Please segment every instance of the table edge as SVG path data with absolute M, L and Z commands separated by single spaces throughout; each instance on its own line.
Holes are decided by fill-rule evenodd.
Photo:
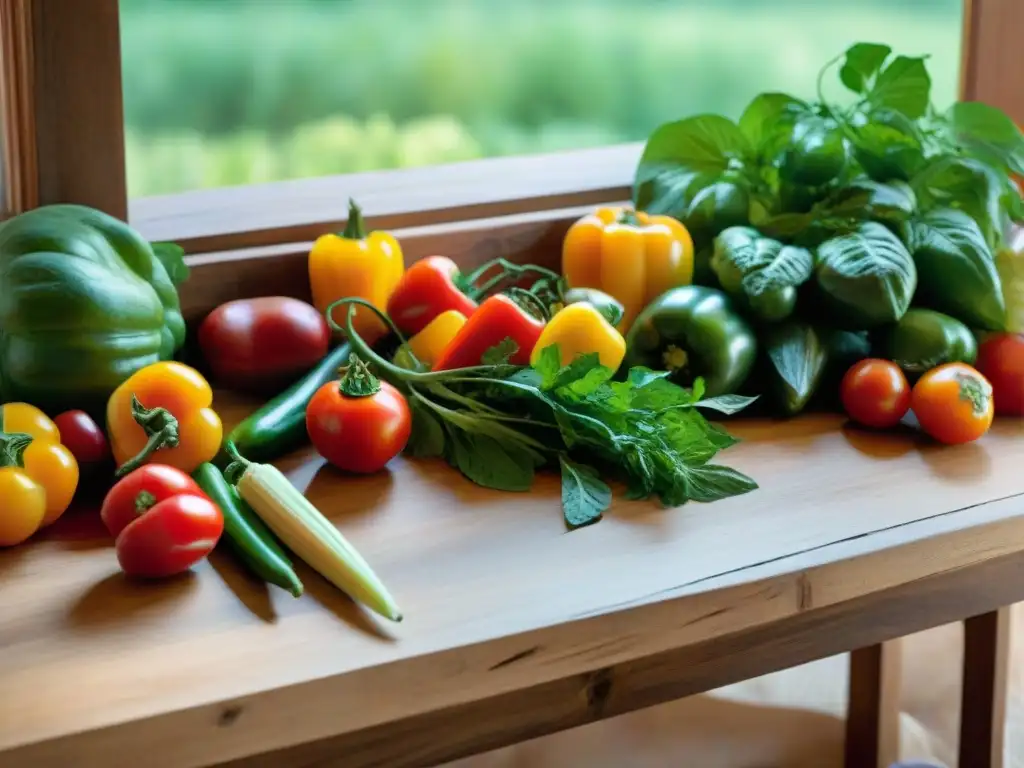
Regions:
M 887 593 L 941 575 L 969 574 L 1000 559 L 1024 557 L 1024 495 L 1020 493 L 844 539 L 764 563 L 703 578 L 592 614 L 575 616 L 565 622 L 520 633 L 266 690 L 237 700 L 227 699 L 0 750 L 0 756 L 36 766 L 60 765 L 61 755 L 75 754 L 79 768 L 108 768 L 134 747 L 156 752 L 154 765 L 185 768 L 223 762 L 369 730 L 533 688 L 588 676 L 596 671 L 701 646 L 722 637 L 722 627 L 744 634 L 839 608 L 848 602 L 881 599 Z M 986 595 L 978 595 L 979 612 L 985 609 Z M 456 670 L 450 677 L 438 676 L 438 670 Z M 373 692 L 372 705 L 365 704 L 367 690 Z M 354 715 L 341 723 L 338 712 Z M 581 645 L 580 637 L 594 639 Z

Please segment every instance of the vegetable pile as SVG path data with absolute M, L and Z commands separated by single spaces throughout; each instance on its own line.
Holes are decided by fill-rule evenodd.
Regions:
M 343 476 L 381 471 L 401 452 L 415 459 L 444 459 L 475 484 L 512 493 L 529 491 L 540 468 L 560 472 L 564 521 L 571 529 L 599 521 L 618 482 L 629 499 L 656 499 L 666 506 L 713 501 L 755 490 L 754 480 L 714 459 L 738 440 L 705 416 L 729 416 L 750 407 L 788 418 L 813 407 L 842 407 L 853 421 L 880 430 L 906 423 L 911 412 L 919 428 L 943 444 L 976 441 L 998 416 L 1024 416 L 1024 339 L 1011 324 L 1018 288 L 1005 281 L 1010 225 L 1024 219 L 1024 203 L 1014 175 L 1024 175 L 1024 135 L 1003 113 L 980 103 L 958 103 L 942 115 L 932 107 L 925 59 L 894 55 L 887 46 L 861 43 L 824 67 L 813 103 L 775 92 L 756 96 L 738 122 L 710 114 L 663 125 L 650 137 L 639 164 L 632 208 L 601 207 L 571 225 L 562 244 L 561 271 L 497 258 L 463 274 L 453 260 L 437 254 L 408 265 L 395 235 L 370 229 L 353 201 L 344 232 L 321 235 L 308 254 L 311 305 L 294 297 L 268 296 L 232 301 L 214 309 L 198 327 L 199 368 L 176 360 L 186 335 L 175 285 L 188 277 L 180 247 L 147 243 L 126 224 L 80 206 L 48 206 L 0 224 L 0 547 L 20 544 L 59 518 L 91 479 L 105 491 L 101 512 L 123 572 L 137 578 L 166 578 L 190 569 L 222 544 L 253 576 L 299 597 L 305 590 L 293 557 L 364 605 L 393 621 L 403 615 L 382 581 L 338 529 L 270 463 L 308 442 Z M 215 386 L 275 396 L 227 433 L 214 408 Z M 833 70 L 850 98 L 828 100 L 824 84 Z
M 1000 268 L 1011 223 L 1024 220 L 1024 204 L 1011 176 L 1024 173 L 1024 134 L 1001 110 L 977 102 L 958 103 L 942 114 L 932 106 L 926 58 L 896 55 L 885 45 L 858 43 L 821 69 L 814 102 L 775 92 L 757 95 L 736 123 L 719 115 L 701 115 L 660 126 L 648 140 L 637 170 L 633 201 L 640 211 L 681 221 L 693 237 L 695 282 L 723 292 L 756 334 L 760 370 L 742 382 L 737 391 L 768 395 L 779 413 L 793 415 L 819 399 L 828 368 L 846 369 L 855 359 L 871 356 L 894 361 L 912 378 L 944 363 L 975 363 L 976 335 L 1010 330 Z M 835 74 L 848 97 L 828 98 L 826 88 Z

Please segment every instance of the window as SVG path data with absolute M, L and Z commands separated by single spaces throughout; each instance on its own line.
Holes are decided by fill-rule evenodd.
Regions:
M 936 103 L 950 104 L 958 89 L 963 0 L 865 0 L 840 5 L 826 0 L 432 0 L 120 0 L 128 188 L 132 198 L 210 188 L 640 142 L 661 122 L 708 110 L 736 117 L 752 95 L 770 88 L 811 96 L 816 70 L 858 39 L 885 42 L 904 53 L 931 52 Z
M 25 210 L 37 204 L 36 177 L 36 163 L 34 111 L 31 104 L 32 73 L 28 63 L 31 51 L 29 13 L 25 5 L 4 0 L 0 5 L 0 218 Z
M 807 94 L 816 66 L 855 39 L 886 40 L 901 51 L 931 51 L 937 102 L 957 92 L 957 47 L 964 49 L 959 91 L 967 98 L 988 101 L 1024 122 L 1024 68 L 1019 63 L 1024 4 L 1005 0 L 919 0 L 871 0 L 845 5 L 819 0 L 523 0 L 519 3 L 483 0 L 96 0 L 81 4 L 58 0 L 0 0 L 5 17 L 20 12 L 26 43 L 4 68 L 18 67 L 30 83 L 9 122 L 22 126 L 35 151 L 7 149 L 19 167 L 29 167 L 23 188 L 36 193 L 32 204 L 73 201 L 126 217 L 151 240 L 175 239 L 193 253 L 299 243 L 343 223 L 345 198 L 354 195 L 377 226 L 392 228 L 476 222 L 513 214 L 533 215 L 626 198 L 645 133 L 661 121 L 713 109 L 734 115 L 750 94 L 769 86 Z M 459 129 L 440 155 L 418 148 L 372 155 L 361 141 L 354 161 L 331 144 L 299 163 L 293 134 L 342 118 L 395 127 L 441 123 L 438 114 Z M 439 88 L 434 77 L 408 95 L 384 82 L 412 61 L 439 37 L 453 41 L 428 71 L 455 72 L 457 88 Z M 467 97 L 520 81 L 526 71 L 546 89 L 544 99 L 506 100 L 500 108 L 481 107 Z M 334 89 L 325 100 L 316 96 L 321 83 L 343 83 L 355 78 L 377 100 L 359 112 Z M 340 75 L 328 62 L 323 73 L 314 56 L 342 56 L 335 49 L 358 50 L 362 58 Z M 215 100 L 204 96 L 223 63 L 240 84 Z M 368 19 L 371 10 L 390 23 L 350 30 L 329 24 L 331 18 Z M 262 38 L 243 20 L 256 10 L 276 13 Z M 464 53 L 481 7 L 487 11 L 484 42 Z M 187 12 L 234 19 L 229 25 L 185 24 Z M 390 69 L 377 66 L 373 34 L 385 35 Z M 538 45 L 518 48 L 509 65 L 494 65 L 513 41 L 526 38 Z M 202 121 L 177 115 L 216 115 L 220 128 L 199 130 Z M 436 6 L 449 14 L 439 32 L 428 27 Z M 139 117 L 161 93 L 160 119 Z M 257 110 L 249 101 L 276 88 L 277 97 Z M 186 75 L 174 86 L 166 57 Z M 545 24 L 561 30 L 563 45 L 555 46 Z M 319 21 L 311 27 L 294 21 L 301 12 Z M 338 175 L 340 169 L 400 167 Z M 243 65 L 231 64 L 232 49 L 242 50 Z M 158 45 L 159 34 L 173 35 L 174 45 Z M 520 5 L 536 11 L 509 20 Z M 594 88 L 594 73 L 612 73 Z M 503 230 L 525 238 L 518 224 Z M 209 147 L 235 147 L 218 155 Z

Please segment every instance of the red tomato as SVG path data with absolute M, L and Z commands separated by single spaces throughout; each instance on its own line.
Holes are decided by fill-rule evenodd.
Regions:
M 357 473 L 372 473 L 382 468 L 405 447 L 411 432 L 411 413 L 405 398 L 396 388 L 386 382 L 379 382 L 380 389 L 376 393 L 364 396 L 354 396 L 343 394 L 340 381 L 324 384 L 311 399 L 306 412 L 306 426 L 311 441 L 319 453 L 332 464 L 346 471 Z
M 982 436 L 991 426 L 994 412 L 991 383 L 975 369 L 963 363 L 949 363 L 930 370 L 919 379 L 912 390 L 911 407 L 923 430 L 933 438 L 943 443 L 952 444 L 971 442 Z
M 178 469 L 167 465 L 147 463 L 119 480 L 108 492 L 102 504 L 100 516 L 111 535 L 116 538 L 126 527 L 140 516 L 137 506 L 141 494 L 148 494 L 152 497 L 151 506 L 180 495 L 207 497 L 198 485 L 189 475 Z
M 215 382 L 241 391 L 262 392 L 280 389 L 310 369 L 326 355 L 331 334 L 324 316 L 308 303 L 289 297 L 275 296 L 232 301 L 217 307 L 204 319 L 199 328 L 198 337 L 203 356 L 209 365 Z
M 995 413 L 999 415 L 1016 416 L 1024 416 L 1024 335 L 1007 333 L 999 333 L 989 337 L 980 346 L 975 368 L 992 384 Z
M 62 413 L 53 419 L 60 433 L 61 443 L 68 448 L 81 467 L 102 463 L 110 457 L 110 449 L 105 433 L 88 414 L 80 410 L 73 410 Z
M 118 563 L 127 575 L 149 578 L 157 578 L 171 576 L 185 571 L 208 555 L 214 548 L 223 532 L 223 517 L 220 509 L 205 495 L 180 494 L 163 500 L 142 512 L 140 516 L 126 526 L 117 538 L 115 546 Z
M 911 390 L 904 373 L 895 363 L 880 359 L 865 359 L 853 365 L 844 376 L 840 385 L 840 394 L 845 411 L 852 420 L 865 426 L 882 429 L 896 426 L 907 412 L 910 406 Z

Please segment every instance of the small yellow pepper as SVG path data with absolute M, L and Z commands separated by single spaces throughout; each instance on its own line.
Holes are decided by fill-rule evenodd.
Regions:
M 323 235 L 315 241 L 308 259 L 309 280 L 314 305 L 324 314 L 332 303 L 344 298 L 359 297 L 371 303 L 382 312 L 386 311 L 388 301 L 404 271 L 404 259 L 400 245 L 391 233 L 376 231 L 367 234 L 361 211 L 355 201 L 350 201 L 348 223 L 341 235 L 333 233 Z M 371 345 L 386 334 L 386 326 L 367 308 L 361 307 L 356 310 L 354 321 L 355 331 Z M 334 321 L 344 328 L 348 306 L 341 306 L 333 314 Z
M 691 235 L 683 224 L 668 216 L 651 215 L 622 208 L 604 207 L 575 222 L 568 231 L 563 243 L 562 271 L 570 288 L 592 288 L 604 291 L 623 305 L 624 315 L 617 328 L 626 333 L 638 313 L 655 298 L 671 288 L 691 284 L 693 277 L 694 247 Z
M 464 314 L 456 310 L 448 310 L 438 315 L 426 326 L 409 340 L 408 345 L 413 354 L 429 368 L 433 367 L 440 355 L 466 322 L 467 318 Z
M 112 452 L 119 468 L 117 475 L 121 476 L 150 461 L 172 466 L 191 474 L 200 464 L 212 460 L 220 450 L 223 434 L 222 422 L 211 406 L 213 397 L 211 387 L 200 373 L 191 367 L 171 360 L 146 366 L 131 376 L 112 393 L 107 406 L 107 425 Z
M 0 546 L 12 546 L 23 542 L 39 529 L 52 523 L 62 515 L 70 505 L 78 485 L 80 468 L 71 452 L 62 444 L 58 428 L 40 409 L 26 403 L 7 403 L 0 407 Z
M 531 355 L 531 363 L 535 363 L 544 349 L 553 344 L 558 344 L 563 366 L 570 364 L 578 355 L 596 352 L 602 365 L 614 371 L 618 369 L 625 355 L 626 343 L 621 333 L 607 321 L 592 304 L 581 302 L 565 306 L 555 314 L 544 327 Z

